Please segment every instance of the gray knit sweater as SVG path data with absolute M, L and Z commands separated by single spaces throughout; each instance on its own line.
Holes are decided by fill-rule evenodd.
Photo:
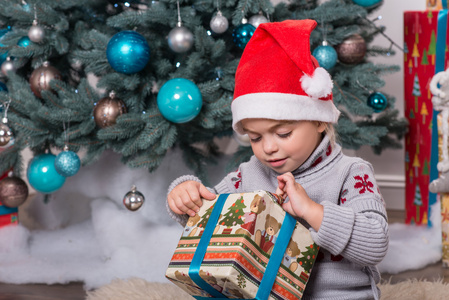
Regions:
M 388 246 L 388 226 L 385 205 L 375 180 L 372 166 L 362 159 L 344 156 L 339 145 L 331 147 L 328 138 L 324 137 L 322 142 L 303 165 L 293 172 L 296 181 L 302 185 L 311 199 L 324 206 L 324 216 L 318 233 L 302 220 L 299 221 L 309 227 L 314 240 L 321 248 L 302 299 L 322 299 L 343 300 L 380 299 L 379 290 L 376 285 L 381 280 L 376 266 L 385 256 Z M 241 164 L 238 170 L 227 175 L 213 190 L 216 194 L 250 192 L 258 190 L 276 191 L 278 173 L 262 164 L 253 156 L 249 162 Z M 177 179 L 169 186 L 169 192 L 179 183 L 189 180 L 199 180 L 193 176 L 187 175 Z M 169 209 L 167 204 L 169 214 L 182 225 L 186 224 L 187 215 L 178 215 Z

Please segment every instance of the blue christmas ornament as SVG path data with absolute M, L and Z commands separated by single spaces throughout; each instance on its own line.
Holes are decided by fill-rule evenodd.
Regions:
M 27 36 L 25 36 L 20 39 L 19 40 L 17 44 L 18 46 L 26 48 L 27 47 L 32 43 L 29 37 Z
M 4 47 L 5 45 L 2 44 L 1 41 L 4 35 L 10 31 L 11 29 L 11 27 L 8 27 L 8 28 L 0 30 L 0 47 Z M 8 56 L 8 52 L 6 51 L 0 51 L 0 65 L 5 61 Z
M 312 54 L 317 60 L 320 66 L 327 70 L 328 70 L 335 66 L 336 65 L 338 56 L 336 50 L 331 46 L 327 45 L 327 43 L 323 42 L 323 45 L 319 46 L 315 48 Z
M 370 94 L 367 101 L 367 105 L 374 109 L 375 112 L 378 113 L 382 111 L 386 108 L 388 104 L 387 99 L 383 94 L 378 92 L 373 92 L 375 93 Z
M 354 3 L 363 7 L 369 7 L 377 4 L 383 1 L 381 0 L 353 0 Z
M 61 188 L 64 183 L 66 178 L 60 175 L 56 170 L 54 164 L 56 156 L 50 153 L 46 153 L 37 156 L 32 159 L 29 165 L 27 172 L 27 177 L 30 184 L 34 189 L 40 192 L 45 193 L 52 193 Z
M 158 107 L 162 115 L 168 120 L 175 123 L 185 123 L 195 118 L 199 113 L 202 106 L 202 96 L 198 87 L 190 80 L 182 78 L 176 78 L 168 81 L 162 86 L 158 93 L 157 100 Z
M 0 81 L 0 92 L 3 91 L 7 92 L 8 91 L 7 87 L 4 83 Z
M 244 49 L 251 38 L 256 28 L 252 25 L 250 23 L 246 23 L 238 26 L 234 29 L 232 34 L 233 38 L 233 42 L 241 49 Z
M 80 158 L 79 157 L 75 152 L 71 151 L 69 151 L 67 147 L 66 149 L 58 154 L 55 159 L 55 168 L 57 172 L 61 175 L 65 177 L 69 177 L 74 175 L 79 171 L 81 164 Z
M 108 61 L 112 68 L 118 72 L 126 74 L 131 74 L 139 72 L 145 67 L 149 60 L 150 56 L 150 48 L 145 38 L 140 34 L 134 31 L 129 30 L 127 31 L 121 31 L 113 36 L 108 43 L 106 52 Z

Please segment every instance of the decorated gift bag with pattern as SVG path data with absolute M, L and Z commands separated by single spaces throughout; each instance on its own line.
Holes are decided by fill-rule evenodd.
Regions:
M 205 297 L 243 299 L 300 299 L 307 283 L 319 249 L 313 241 L 309 230 L 284 211 L 280 205 L 283 200 L 270 192 L 260 191 L 252 193 L 218 195 L 215 201 L 203 201 L 203 205 L 197 215 L 189 218 L 177 247 L 166 272 L 166 277 L 181 288 L 198 299 Z

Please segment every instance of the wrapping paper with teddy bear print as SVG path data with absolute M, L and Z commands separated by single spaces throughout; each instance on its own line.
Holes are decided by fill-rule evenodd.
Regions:
M 270 260 L 276 260 L 281 264 L 271 268 L 274 283 L 269 286 L 262 285 L 260 289 L 267 289 L 265 299 L 301 299 L 318 252 L 319 248 L 313 241 L 309 230 L 284 211 L 280 204 L 283 200 L 276 195 L 265 191 L 260 191 L 252 193 L 218 195 L 226 198 L 222 208 L 219 212 L 218 221 L 213 224 L 210 240 L 206 241 L 207 248 L 198 268 L 198 276 L 223 297 L 214 296 L 202 289 L 189 272 L 193 264 L 194 256 L 209 220 L 218 200 L 210 201 L 203 201 L 203 205 L 197 215 L 189 218 L 177 247 L 166 272 L 166 277 L 188 293 L 198 299 L 205 297 L 244 299 L 260 299 L 259 287 L 267 269 L 267 265 Z M 283 224 L 287 219 L 291 220 L 291 230 L 288 237 L 279 236 Z M 275 259 L 271 257 L 276 243 L 282 239 L 284 246 Z

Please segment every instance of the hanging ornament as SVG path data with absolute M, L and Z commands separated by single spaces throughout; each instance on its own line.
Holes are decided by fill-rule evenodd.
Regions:
M 8 145 L 12 145 L 11 141 L 14 141 L 14 136 L 12 131 L 8 125 L 7 126 L 8 122 L 7 114 L 10 103 L 10 99 L 5 106 L 4 115 L 1 121 L 0 126 L 0 147 L 4 147 Z
M 16 68 L 13 61 L 12 62 L 11 57 L 8 56 L 6 60 L 1 64 L 1 71 L 3 75 L 8 76 L 8 73 L 11 72 L 15 72 L 16 70 Z
M 319 46 L 315 48 L 312 54 L 318 62 L 320 66 L 327 70 L 329 70 L 335 66 L 337 62 L 337 52 L 332 46 L 328 45 L 327 41 L 323 41 L 322 45 Z
M 232 35 L 234 44 L 243 50 L 244 49 L 251 38 L 255 30 L 254 26 L 248 23 L 246 19 L 243 19 L 241 24 L 234 29 Z
M 246 134 L 242 135 L 234 131 L 233 136 L 234 138 L 240 146 L 246 147 L 250 147 L 251 145 L 249 136 Z
M 362 36 L 358 34 L 353 34 L 347 38 L 340 44 L 335 47 L 335 49 L 337 52 L 339 61 L 343 63 L 350 64 L 356 64 L 360 62 L 364 59 L 366 52 L 367 48 L 366 43 Z
M 55 168 L 57 172 L 61 175 L 65 177 L 69 177 L 74 175 L 79 171 L 81 164 L 81 162 L 79 156 L 74 152 L 69 150 L 68 146 L 66 145 L 63 151 L 58 154 L 55 159 Z
M 7 125 L 7 120 L 3 119 L 2 122 L 1 124 L 0 122 L 0 147 L 2 147 L 6 146 L 10 142 L 13 137 L 13 135 L 12 131 Z M 6 120 L 6 124 L 5 122 Z
M 50 193 L 54 192 L 63 186 L 66 178 L 58 173 L 55 168 L 55 160 L 56 156 L 50 153 L 45 153 L 36 156 L 32 159 L 28 167 L 27 173 L 27 177 L 28 181 L 33 188 L 38 191 L 44 193 Z
M 27 36 L 23 36 L 25 37 L 20 38 L 18 42 L 17 43 L 18 46 L 21 47 L 25 48 L 29 46 L 32 43 L 29 37 Z
M 0 204 L 1 204 L 7 207 L 14 208 L 19 206 L 24 203 L 27 199 L 29 193 L 27 184 L 19 177 L 12 176 L 4 178 L 0 182 Z
M 37 43 L 41 43 L 44 41 L 45 35 L 45 29 L 41 26 L 38 23 L 36 19 L 34 19 L 32 25 L 28 32 L 28 36 L 31 41 Z
M 118 32 L 113 36 L 108 43 L 106 52 L 108 61 L 113 69 L 120 73 L 129 74 L 133 74 L 138 72 L 145 68 L 150 58 L 150 48 L 146 40 L 142 35 L 135 31 L 129 30 Z
M 215 16 L 211 19 L 210 24 L 211 29 L 214 33 L 219 34 L 223 33 L 228 29 L 229 25 L 229 23 L 226 17 L 225 18 L 220 10 L 218 10 Z
M 99 100 L 94 109 L 93 113 L 95 122 L 99 128 L 105 128 L 114 125 L 116 122 L 116 118 L 127 112 L 125 104 L 121 99 L 115 97 L 115 92 L 111 91 L 108 97 L 105 97 Z
M 177 1 L 178 21 L 176 27 L 169 32 L 168 39 L 168 44 L 171 50 L 177 53 L 183 53 L 188 51 L 192 48 L 194 41 L 194 37 L 191 31 L 182 25 L 179 5 L 179 1 Z
M 50 82 L 54 79 L 61 80 L 61 73 L 47 61 L 42 64 L 42 66 L 34 70 L 31 75 L 29 81 L 31 89 L 35 95 L 39 98 L 41 98 L 41 92 L 45 90 L 51 91 Z
M 161 87 L 157 96 L 157 105 L 162 115 L 168 120 L 175 123 L 183 123 L 193 120 L 199 113 L 202 106 L 202 96 L 198 87 L 190 80 L 182 78 L 176 78 L 168 81 Z
M 123 203 L 126 208 L 131 211 L 135 211 L 139 209 L 144 203 L 145 199 L 144 195 L 138 191 L 137 190 L 135 185 L 133 185 L 130 191 L 125 195 L 123 199 Z
M 8 55 L 8 51 L 0 51 L 0 64 L 1 64 L 7 59 Z M 0 41 L 1 41 L 4 35 L 10 31 L 11 30 L 9 26 L 8 28 L 0 30 Z M 0 42 L 0 47 L 4 47 L 6 45 L 4 45 Z
M 379 92 L 375 92 L 370 94 L 367 101 L 367 105 L 372 108 L 377 113 L 382 112 L 388 106 L 388 102 L 386 96 Z
M 353 0 L 354 3 L 363 7 L 368 7 L 373 6 L 382 2 L 382 0 Z
M 261 24 L 264 23 L 268 23 L 269 21 L 262 13 L 258 13 L 260 14 L 254 15 L 249 18 L 248 22 L 256 28 Z

